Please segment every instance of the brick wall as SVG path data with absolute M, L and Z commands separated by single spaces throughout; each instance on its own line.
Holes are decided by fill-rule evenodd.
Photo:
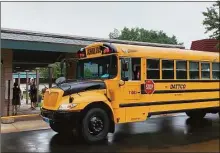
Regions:
M 6 93 L 4 92 L 7 92 L 5 88 L 6 88 L 6 80 L 10 80 L 11 84 L 11 88 L 10 86 L 11 92 L 11 98 L 9 98 L 12 99 L 12 89 L 13 85 L 12 72 L 12 62 L 13 54 L 12 50 L 6 49 L 1 49 L 1 59 L 3 60 L 3 64 L 1 66 L 1 73 L 2 71 L 1 76 L 1 116 L 6 116 L 7 114 L 7 109 L 8 101 L 5 96 L 6 96 Z M 10 114 L 8 115 L 12 115 L 11 109 L 10 110 Z M 12 108 L 11 105 L 11 100 L 10 101 L 10 108 Z
M 194 50 L 206 51 L 215 52 L 220 52 L 220 51 L 217 47 L 217 44 L 220 43 L 220 42 L 219 40 L 211 39 L 201 39 L 203 40 L 198 40 L 192 41 L 191 48 L 189 49 Z

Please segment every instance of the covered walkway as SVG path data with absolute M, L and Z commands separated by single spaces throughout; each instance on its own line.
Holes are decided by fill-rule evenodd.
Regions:
M 18 110 L 18 115 L 23 114 L 36 113 L 40 112 L 38 107 L 35 111 L 30 109 L 30 101 L 28 97 L 29 96 L 27 92 L 29 88 L 30 82 L 30 78 L 34 78 L 40 93 L 41 87 L 41 82 L 39 82 L 39 76 L 37 68 L 42 67 L 48 67 L 48 73 L 52 74 L 52 71 L 49 65 L 62 60 L 62 59 L 74 56 L 74 52 L 75 53 L 82 47 L 92 42 L 79 41 L 72 39 L 50 34 L 41 33 L 37 32 L 20 30 L 10 29 L 4 29 L 4 27 L 1 31 L 1 94 L 1 112 L 1 116 L 8 116 L 12 115 L 12 90 L 14 81 L 18 82 L 22 90 L 24 99 L 21 100 L 21 105 Z M 70 78 L 74 77 L 74 67 L 70 68 L 71 70 L 68 71 L 67 76 Z M 52 81 L 52 75 L 48 80 L 47 87 L 51 87 L 53 82 Z M 10 87 L 8 89 L 8 83 L 10 83 Z M 23 79 L 25 75 L 25 80 Z M 40 88 L 38 87 L 40 83 Z

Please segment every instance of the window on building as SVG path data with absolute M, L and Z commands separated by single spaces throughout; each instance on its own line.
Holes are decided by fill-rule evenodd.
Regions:
M 187 62 L 185 61 L 176 61 L 176 79 L 187 79 Z
M 174 61 L 172 60 L 162 60 L 162 79 L 174 79 Z
M 210 63 L 206 62 L 202 62 L 201 65 L 201 78 L 204 79 L 210 79 Z
M 212 63 L 212 78 L 215 80 L 219 80 L 220 78 L 220 63 Z
M 189 73 L 190 79 L 199 79 L 199 62 L 189 62 Z
M 147 59 L 147 79 L 160 79 L 160 60 L 158 59 Z

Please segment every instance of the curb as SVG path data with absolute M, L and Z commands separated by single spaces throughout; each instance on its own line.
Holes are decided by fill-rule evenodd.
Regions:
M 40 114 L 31 114 L 27 115 L 19 115 L 13 116 L 1 117 L 1 122 L 3 120 L 7 122 L 7 120 L 14 120 L 14 122 L 19 121 L 24 121 L 33 120 L 37 120 L 41 119 Z M 4 124 L 3 122 L 2 124 Z

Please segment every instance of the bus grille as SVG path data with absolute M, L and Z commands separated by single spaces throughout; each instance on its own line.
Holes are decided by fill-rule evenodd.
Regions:
M 47 90 L 47 92 L 45 92 L 44 97 L 44 106 L 52 107 L 56 106 L 58 98 L 59 93 L 55 92 L 51 92 L 50 94 Z

